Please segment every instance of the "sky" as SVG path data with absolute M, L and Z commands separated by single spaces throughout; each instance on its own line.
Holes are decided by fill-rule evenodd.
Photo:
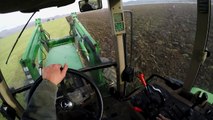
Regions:
M 27 13 L 15 12 L 11 12 L 13 13 L 0 14 L 0 31 L 7 29 L 10 29 L 20 25 L 25 24 L 31 15 L 33 13 Z M 43 9 L 36 13 L 32 19 L 33 22 L 36 18 L 47 18 L 52 17 L 58 15 L 70 14 L 72 12 L 79 12 L 78 1 L 80 0 L 76 0 L 76 2 L 70 5 L 58 8 L 56 7 L 49 8 Z M 108 6 L 107 1 L 108 0 L 102 0 L 103 4 L 103 7 L 106 8 Z M 123 0 L 123 2 L 132 1 L 130 0 Z

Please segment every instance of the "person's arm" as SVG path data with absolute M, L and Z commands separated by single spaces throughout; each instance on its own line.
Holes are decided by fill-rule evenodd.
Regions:
M 38 120 L 56 120 L 56 111 L 55 107 L 56 95 L 58 89 L 56 85 L 47 80 L 43 80 L 37 88 L 33 94 L 30 100 L 26 110 L 23 115 L 22 118 L 22 120 L 33 120 L 31 119 Z
M 58 65 L 54 64 L 44 68 L 42 72 L 42 78 L 44 79 L 36 89 L 31 98 L 27 107 L 27 108 L 22 117 L 22 120 L 56 120 L 56 110 L 55 106 L 56 98 L 56 94 L 58 89 L 57 86 L 63 79 L 65 77 L 68 67 L 69 66 L 65 65 L 63 70 L 62 71 L 60 70 L 61 66 L 62 65 Z

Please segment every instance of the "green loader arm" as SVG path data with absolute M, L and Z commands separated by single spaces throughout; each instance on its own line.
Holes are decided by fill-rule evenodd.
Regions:
M 79 45 L 79 51 L 83 51 L 82 52 L 83 59 L 87 62 L 85 62 L 86 66 L 94 66 L 102 63 L 99 55 L 100 53 L 100 48 L 98 44 L 92 37 L 80 22 L 78 19 L 77 14 L 75 13 L 73 13 L 71 14 L 72 18 L 71 30 L 72 34 L 75 38 L 76 43 Z M 96 84 L 99 86 L 101 86 L 105 84 L 105 83 L 102 77 L 102 71 L 100 70 L 95 70 L 91 72 L 93 78 L 96 79 Z
M 77 57 L 81 60 L 80 64 L 78 68 L 79 69 L 83 67 L 94 66 L 102 63 L 99 55 L 100 51 L 100 48 L 98 44 L 91 36 L 80 22 L 77 17 L 77 13 L 73 13 L 71 14 L 72 18 L 72 22 L 70 25 L 71 30 L 72 34 L 59 39 L 51 39 L 51 41 L 49 35 L 42 27 L 41 21 L 40 19 L 36 19 L 36 28 L 28 45 L 20 61 L 26 76 L 28 80 L 36 80 L 41 74 L 41 70 L 44 65 L 43 66 L 44 61 L 43 59 L 44 49 L 46 50 L 47 54 L 47 59 L 46 64 L 61 63 L 66 63 L 73 64 L 70 60 L 74 60 L 78 58 L 69 58 L 72 54 Z M 100 70 L 95 70 L 90 72 L 91 76 L 96 82 L 98 86 L 101 86 L 105 84 L 102 77 L 102 71 Z M 62 57 L 64 58 L 68 58 L 70 59 L 58 59 L 57 55 L 58 56 L 55 52 L 51 52 L 51 54 L 49 54 L 51 50 L 56 49 L 63 53 L 67 53 Z M 75 49 L 76 53 L 74 53 L 66 49 L 63 49 L 65 45 L 69 45 L 71 48 Z
M 31 79 L 35 80 L 40 76 L 39 71 L 39 67 L 40 69 L 43 65 L 42 58 L 43 60 L 42 50 L 43 52 L 42 44 L 41 40 L 47 40 L 48 38 L 46 33 L 43 29 L 41 24 L 41 20 L 40 19 L 36 19 L 36 28 L 28 45 L 20 61 L 20 62 L 27 77 L 27 79 Z M 36 59 L 39 65 L 38 67 L 36 64 Z

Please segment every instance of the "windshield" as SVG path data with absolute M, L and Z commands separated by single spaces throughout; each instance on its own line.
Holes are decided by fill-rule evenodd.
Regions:
M 26 50 L 27 46 L 29 42 L 30 41 L 35 29 L 35 19 L 40 18 L 41 18 L 42 24 L 44 29 L 49 33 L 51 38 L 59 38 L 70 35 L 69 34 L 69 24 L 66 19 L 65 17 L 70 15 L 71 12 L 75 12 L 79 11 L 77 2 L 76 3 L 69 6 L 61 8 L 50 8 L 42 10 L 39 12 L 37 12 L 30 22 L 20 38 L 12 54 L 8 63 L 9 64 L 5 64 L 10 51 L 24 25 L 33 13 L 23 14 L 25 13 L 16 12 L 4 14 L 0 14 L 0 46 L 1 44 L 0 51 L 0 68 L 6 81 L 10 89 L 16 89 L 28 84 L 32 82 L 32 81 L 27 80 L 27 75 L 25 74 L 23 69 L 20 63 L 22 56 Z M 19 94 L 16 95 L 16 97 L 23 107 L 26 107 L 26 92 Z M 2 118 L 0 113 L 0 120 L 4 120 L 4 118 Z M 36 61 L 36 66 L 38 62 L 39 61 Z M 1 105 L 1 101 L 0 99 L 0 103 Z
M 133 25 L 134 36 L 133 61 L 134 66 L 140 71 L 144 72 L 146 77 L 148 77 L 152 74 L 157 74 L 168 77 L 183 81 L 186 80 L 186 75 L 188 72 L 192 54 L 193 46 L 195 38 L 196 31 L 197 13 L 197 3 L 190 1 L 179 1 L 171 0 L 167 2 L 165 1 L 160 2 L 158 1 L 149 2 L 145 1 L 141 1 L 141 5 L 136 5 L 140 1 L 132 1 L 124 2 L 124 5 L 130 5 L 125 7 L 125 9 L 132 10 L 134 14 Z M 213 63 L 213 59 L 211 55 L 206 60 L 199 72 L 197 79 L 194 84 L 195 86 L 213 93 L 212 84 L 213 71 L 212 67 Z M 212 42 L 213 44 L 212 31 L 212 23 L 210 28 L 209 40 L 206 47 L 210 53 L 213 49 Z M 128 23 L 128 17 L 127 20 Z
M 170 0 L 160 2 L 156 0 L 152 1 L 128 0 L 123 0 L 124 10 L 131 10 L 133 13 L 133 47 L 131 53 L 130 30 L 130 17 L 128 13 L 125 13 L 126 26 L 127 36 L 128 60 L 134 68 L 138 71 L 145 73 L 146 78 L 153 74 L 158 74 L 165 77 L 171 78 L 182 81 L 186 80 L 186 75 L 189 71 L 194 42 L 195 41 L 197 18 L 197 2 L 191 1 Z M 116 59 L 116 54 L 114 43 L 110 41 L 114 39 L 111 33 L 110 22 L 106 19 L 109 19 L 110 14 L 108 10 L 104 10 L 97 12 L 86 15 L 80 15 L 79 19 L 86 27 L 95 39 L 99 40 L 102 51 L 101 52 L 101 56 Z M 213 60 L 212 56 L 207 58 L 200 70 L 197 78 L 193 86 L 195 86 L 213 93 L 211 86 L 213 83 L 211 79 L 213 74 L 213 68 L 212 70 Z M 213 43 L 212 39 L 212 24 L 207 45 L 207 49 L 211 52 L 213 50 L 212 43 Z M 101 23 L 105 23 L 100 26 Z

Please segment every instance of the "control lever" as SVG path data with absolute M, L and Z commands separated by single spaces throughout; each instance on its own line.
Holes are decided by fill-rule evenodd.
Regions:
M 145 92 L 148 97 L 150 97 L 150 95 L 148 94 L 156 92 L 160 95 L 161 100 L 161 104 L 165 102 L 165 98 L 164 98 L 162 93 L 160 89 L 153 87 L 155 86 L 149 85 L 147 84 L 145 78 L 143 77 L 145 77 L 143 73 L 141 74 L 139 74 L 138 78 L 139 78 L 141 83 L 145 88 Z
M 143 77 L 145 77 L 143 73 L 141 74 L 139 74 L 138 77 L 139 78 L 141 83 L 145 88 L 147 91 L 148 89 L 147 84 L 145 78 Z
M 195 103 L 189 108 L 193 109 L 198 105 L 203 104 L 206 100 L 207 102 L 208 96 L 205 92 L 201 94 L 203 95 L 200 97 L 200 94 L 198 95 L 196 100 Z
M 200 96 L 201 92 L 198 92 L 198 94 L 194 104 L 191 106 L 189 110 L 187 110 L 183 116 L 184 117 L 192 116 L 193 112 L 195 107 L 199 105 L 204 103 L 206 100 L 207 102 L 208 96 L 205 92 L 201 94 L 203 95 Z
M 131 102 L 133 106 L 133 110 L 135 111 L 143 114 L 151 120 L 155 120 L 156 118 L 159 114 L 159 109 L 157 108 L 161 108 L 165 103 L 165 98 L 161 90 L 157 87 L 153 85 L 147 83 L 145 79 L 144 74 L 140 74 L 136 76 L 139 78 L 140 82 L 145 88 L 146 89 L 144 89 L 131 99 Z

